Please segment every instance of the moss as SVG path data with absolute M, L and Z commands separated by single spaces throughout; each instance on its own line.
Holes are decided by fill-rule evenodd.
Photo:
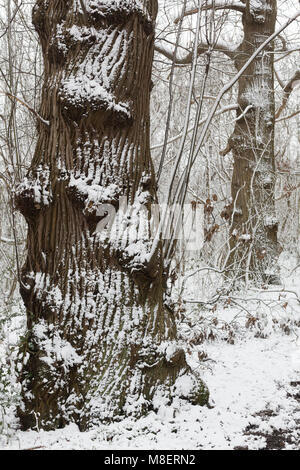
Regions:
M 209 402 L 209 391 L 206 385 L 202 382 L 201 382 L 197 391 L 193 397 L 191 403 L 192 401 L 192 404 L 203 406 L 207 405 Z

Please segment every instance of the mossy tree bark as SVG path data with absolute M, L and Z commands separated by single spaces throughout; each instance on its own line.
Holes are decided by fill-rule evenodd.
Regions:
M 28 222 L 28 257 L 22 272 L 21 292 L 27 311 L 27 333 L 22 345 L 23 367 L 21 374 L 24 404 L 19 410 L 22 427 L 26 429 L 38 425 L 47 430 L 75 421 L 82 430 L 95 423 L 127 414 L 141 414 L 151 407 L 154 393 L 178 393 L 195 403 L 206 403 L 207 391 L 201 380 L 193 375 L 187 366 L 184 353 L 178 342 L 173 312 L 164 304 L 166 282 L 160 246 L 149 264 L 151 204 L 156 202 L 156 185 L 149 147 L 149 104 L 155 21 L 157 10 L 157 0 L 123 1 L 38 0 L 33 11 L 33 22 L 41 42 L 45 69 L 40 115 L 50 124 L 39 122 L 37 145 L 30 171 L 18 190 L 16 198 L 18 206 Z M 98 210 L 108 205 L 114 208 L 117 214 L 114 223 L 122 233 L 114 239 L 105 232 L 97 233 L 96 228 L 105 215 Z M 183 373 L 190 388 L 187 394 L 179 391 Z M 129 206 L 121 209 L 119 201 L 125 199 Z M 142 207 L 146 207 L 146 216 L 141 218 Z
M 228 261 L 228 267 L 238 279 L 252 279 L 259 282 L 274 282 L 278 280 L 277 264 L 278 252 L 278 243 L 277 239 L 278 225 L 275 208 L 275 177 L 274 132 L 275 111 L 274 106 L 274 43 L 271 43 L 251 64 L 239 80 L 238 104 L 237 119 L 233 133 L 229 141 L 228 150 L 232 150 L 234 165 L 231 189 L 233 213 L 230 240 L 230 246 L 231 254 Z M 262 0 L 258 1 L 247 0 L 243 19 L 244 39 L 237 51 L 235 62 L 236 67 L 239 71 L 249 58 L 262 43 L 274 32 L 277 13 L 276 0 Z

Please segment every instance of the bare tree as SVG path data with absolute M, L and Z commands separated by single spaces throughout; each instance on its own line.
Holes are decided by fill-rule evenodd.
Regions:
M 27 311 L 27 334 L 22 347 L 24 362 L 22 373 L 24 407 L 18 411 L 24 429 L 38 425 L 48 429 L 61 426 L 73 420 L 83 429 L 94 422 L 125 414 L 142 413 L 153 406 L 151 401 L 156 392 L 170 396 L 175 392 L 195 403 L 206 403 L 208 395 L 205 385 L 188 370 L 183 350 L 178 342 L 174 315 L 164 298 L 166 283 L 160 242 L 149 262 L 151 242 L 149 238 L 151 212 L 151 204 L 156 202 L 156 184 L 149 148 L 149 105 L 155 22 L 157 11 L 157 0 L 133 1 L 51 1 L 37 0 L 33 12 L 33 21 L 42 46 L 45 70 L 36 149 L 29 172 L 18 189 L 17 203 L 28 224 L 28 254 L 21 278 L 21 292 Z M 115 222 L 121 232 L 116 239 L 95 229 L 105 221 L 105 211 L 112 207 L 118 213 Z M 190 388 L 186 394 L 176 380 L 184 372 Z M 120 199 L 127 201 L 128 209 L 120 207 Z M 142 206 L 146 208 L 146 217 L 140 217 Z M 144 235 L 138 236 L 140 229 Z
M 275 32 L 277 9 L 277 3 L 273 1 L 253 2 L 249 0 L 240 2 L 205 2 L 199 7 L 184 10 L 174 23 L 179 24 L 183 18 L 211 10 L 211 17 L 218 11 L 232 10 L 242 14 L 241 21 L 244 37 L 240 45 L 236 49 L 217 39 L 215 32 L 213 44 L 197 38 L 197 56 L 223 53 L 232 60 L 237 70 L 237 74 L 215 97 L 215 101 L 206 119 L 195 124 L 188 132 L 203 121 L 203 128 L 192 161 L 195 162 L 198 154 L 204 144 L 207 132 L 221 100 L 234 84 L 238 83 L 238 92 L 237 103 L 232 104 L 236 109 L 235 127 L 225 150 L 220 153 L 223 157 L 231 151 L 234 163 L 231 187 L 231 210 L 227 207 L 226 214 L 230 224 L 230 232 L 229 251 L 226 264 L 228 273 L 233 274 L 234 278 L 267 282 L 278 282 L 277 260 L 279 252 L 278 237 L 278 221 L 275 208 L 275 184 L 276 180 L 274 146 L 275 109 L 274 86 L 274 38 L 279 37 L 282 43 L 286 45 L 280 34 L 289 23 Z M 155 50 L 179 66 L 186 66 L 194 61 L 193 51 L 189 51 L 183 55 L 171 50 L 164 45 L 158 44 Z M 283 103 L 276 116 L 278 117 L 288 98 L 291 87 L 297 78 L 296 73 L 290 83 L 286 85 Z M 300 16 L 298 12 L 291 22 Z M 226 111 L 233 109 L 229 106 Z

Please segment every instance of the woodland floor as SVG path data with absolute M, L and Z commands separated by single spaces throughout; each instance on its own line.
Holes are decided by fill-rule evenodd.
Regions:
M 293 336 L 275 335 L 268 339 L 257 338 L 237 342 L 233 345 L 215 342 L 206 348 L 210 360 L 206 362 L 207 366 L 203 370 L 203 376 L 210 389 L 212 408 L 191 406 L 178 401 L 170 407 L 162 406 L 156 414 L 152 412 L 147 416 L 136 421 L 128 418 L 121 422 L 96 428 L 88 432 L 80 433 L 76 425 L 70 425 L 63 429 L 50 432 L 39 431 L 15 432 L 1 449 L 26 449 L 30 448 L 53 449 L 209 449 L 243 449 L 248 450 L 271 449 L 300 449 L 300 362 L 299 345 Z
M 214 450 L 300 450 L 300 303 L 293 294 L 284 295 L 287 302 L 277 311 L 273 307 L 271 314 L 277 320 L 270 324 L 270 303 L 266 312 L 260 312 L 257 331 L 245 327 L 245 322 L 236 327 L 233 342 L 217 336 L 213 341 L 205 341 L 193 348 L 193 352 L 190 356 L 190 367 L 197 368 L 210 390 L 210 407 L 192 406 L 178 399 L 170 406 L 161 405 L 157 412 L 137 420 L 126 418 L 121 422 L 97 427 L 87 432 L 80 433 L 76 425 L 70 425 L 63 429 L 47 432 L 41 430 L 25 432 L 14 431 L 5 439 L 0 437 L 0 449 L 70 449 L 125 450 L 148 449 L 189 450 L 195 449 Z M 285 283 L 284 287 L 300 294 L 299 267 Z M 213 313 L 220 318 L 236 318 L 239 313 L 238 308 L 230 307 Z M 291 318 L 296 318 L 298 326 L 291 323 Z M 278 299 L 278 293 L 273 292 L 274 300 Z M 254 304 L 251 313 L 257 308 Z M 276 329 L 271 330 L 274 322 Z M 251 308 L 248 302 L 247 311 Z

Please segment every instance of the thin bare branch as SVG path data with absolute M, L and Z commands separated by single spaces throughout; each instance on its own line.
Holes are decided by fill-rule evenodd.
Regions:
M 280 106 L 275 115 L 275 119 L 279 118 L 279 117 L 286 106 L 289 98 L 293 90 L 300 82 L 300 70 L 297 70 L 293 76 L 285 86 L 283 89 L 284 94 L 282 102 Z
M 23 105 L 25 107 L 32 113 L 34 114 L 36 118 L 37 118 L 44 124 L 48 126 L 50 125 L 50 122 L 44 119 L 38 114 L 36 110 L 35 110 L 29 105 L 19 98 L 10 93 L 5 91 L 1 91 L 0 93 L 4 94 L 5 95 L 12 100 L 16 101 Z
M 163 55 L 170 60 L 175 62 L 178 65 L 188 65 L 192 63 L 193 57 L 193 51 L 190 52 L 183 57 L 176 56 L 175 53 L 165 48 L 160 45 L 156 44 L 155 47 L 155 51 Z M 237 52 L 235 49 L 231 49 L 224 43 L 218 43 L 213 46 L 213 51 L 221 52 L 223 53 L 233 60 L 235 59 Z M 202 42 L 198 44 L 197 53 L 197 57 L 204 53 L 208 51 L 209 46 L 206 42 Z
M 229 1 L 231 2 L 222 1 L 218 2 L 216 1 L 209 4 L 202 5 L 201 9 L 202 11 L 211 9 L 218 10 L 233 10 L 244 13 L 245 9 L 245 4 L 241 2 L 237 1 Z M 184 17 L 193 15 L 197 13 L 198 13 L 199 9 L 198 8 L 194 8 L 185 12 Z M 182 17 L 182 14 L 181 16 L 176 18 L 174 21 L 175 25 L 179 22 Z

